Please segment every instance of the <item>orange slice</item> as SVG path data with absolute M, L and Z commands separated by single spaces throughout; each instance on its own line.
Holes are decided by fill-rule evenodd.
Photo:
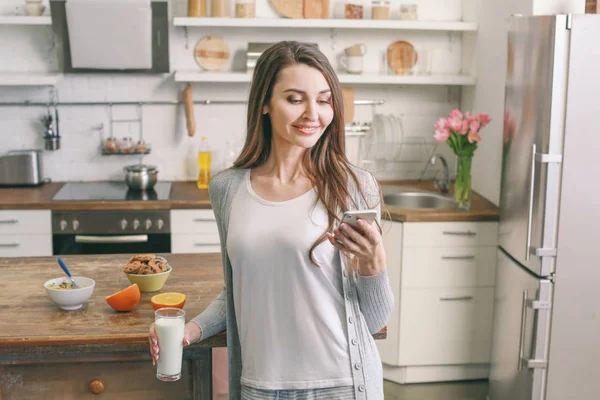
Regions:
M 186 295 L 181 293 L 173 292 L 163 293 L 155 295 L 151 299 L 152 306 L 155 311 L 160 308 L 168 307 L 179 308 L 183 308 L 186 300 Z
M 114 309 L 118 311 L 130 311 L 134 309 L 139 302 L 141 296 L 139 288 L 137 284 L 133 284 L 128 287 L 116 293 L 105 298 L 106 302 Z

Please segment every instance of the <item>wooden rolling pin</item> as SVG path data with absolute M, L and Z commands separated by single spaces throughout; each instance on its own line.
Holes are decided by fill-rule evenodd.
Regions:
M 182 100 L 184 107 L 186 120 L 186 124 L 189 136 L 192 137 L 195 135 L 196 126 L 194 114 L 194 109 L 193 96 L 191 84 L 188 83 L 182 92 Z

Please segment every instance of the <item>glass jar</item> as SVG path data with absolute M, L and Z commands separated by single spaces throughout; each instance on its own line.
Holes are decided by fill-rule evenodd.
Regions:
M 231 16 L 230 9 L 230 4 L 229 0 L 211 0 L 211 17 L 215 17 L 222 18 Z
M 135 152 L 138 153 L 145 153 L 148 151 L 148 147 L 146 143 L 142 140 L 140 140 L 135 147 Z
M 390 20 L 390 2 L 386 0 L 372 0 L 372 20 Z
M 114 153 L 118 152 L 119 148 L 119 145 L 115 137 L 110 137 L 105 140 L 104 147 L 105 152 Z
M 235 5 L 235 14 L 236 18 L 255 18 L 255 0 L 236 0 Z
M 417 10 L 418 6 L 415 4 L 401 4 L 400 7 L 400 20 L 417 20 Z
M 124 137 L 120 142 L 120 150 L 125 153 L 131 153 L 134 151 L 135 147 L 134 143 L 130 137 Z
M 363 19 L 363 5 L 357 0 L 347 0 L 345 4 L 344 15 L 346 19 Z

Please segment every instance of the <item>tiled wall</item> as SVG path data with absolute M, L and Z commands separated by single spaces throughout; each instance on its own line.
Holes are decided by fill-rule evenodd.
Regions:
M 145 157 L 131 156 L 104 156 L 100 154 L 101 132 L 95 128 L 103 124 L 105 137 L 110 131 L 108 106 L 65 106 L 59 108 L 61 143 L 60 151 L 44 152 L 45 174 L 54 181 L 75 180 L 117 180 L 123 178 L 122 167 L 141 161 L 159 167 L 159 179 L 170 180 L 195 179 L 197 169 L 194 150 L 202 136 L 207 136 L 215 152 L 213 170 L 223 168 L 223 154 L 228 141 L 242 141 L 245 129 L 245 105 L 199 105 L 195 107 L 197 134 L 192 139 L 186 135 L 182 106 L 144 106 L 142 110 L 143 122 L 143 139 L 152 145 L 153 153 Z M 193 59 L 193 47 L 198 40 L 208 34 L 222 35 L 228 42 L 233 61 L 226 68 L 236 70 L 245 63 L 245 46 L 248 41 L 272 41 L 294 39 L 316 42 L 337 68 L 337 56 L 348 45 L 362 41 L 369 47 L 364 70 L 376 73 L 382 70 L 382 57 L 387 45 L 396 40 L 408 40 L 418 46 L 436 49 L 439 58 L 433 67 L 448 72 L 460 71 L 461 47 L 460 34 L 448 34 L 444 32 L 339 31 L 332 36 L 330 30 L 285 30 L 267 29 L 253 33 L 243 29 L 225 29 L 187 28 L 172 27 L 170 33 L 171 69 L 198 69 Z M 177 99 L 184 84 L 174 82 L 172 74 L 154 76 L 117 74 L 71 74 L 60 77 L 56 90 L 60 101 L 79 102 L 86 101 L 144 101 Z M 417 136 L 429 139 L 433 133 L 432 122 L 459 104 L 460 90 L 441 86 L 382 86 L 355 86 L 357 99 L 385 99 L 386 105 L 375 108 L 378 113 L 403 115 L 405 137 Z M 52 48 L 51 28 L 47 26 L 0 26 L 0 72 L 55 71 L 57 65 Z M 0 154 L 12 149 L 43 148 L 43 128 L 38 119 L 46 111 L 43 107 L 0 107 Z M 245 84 L 198 84 L 193 85 L 195 99 L 245 100 L 249 86 Z M 460 19 L 460 0 L 434 1 L 417 1 L 424 19 Z M 51 97 L 50 88 L 0 87 L 0 101 L 48 101 Z M 417 177 L 406 165 L 396 164 L 386 171 L 375 171 L 380 178 L 400 177 Z M 113 134 L 118 137 L 130 136 L 135 140 L 139 137 L 139 125 L 131 123 L 113 125 Z M 128 118 L 137 116 L 136 106 L 114 106 L 113 118 Z M 11 14 L 22 4 L 22 0 L 1 0 L 0 14 Z M 356 120 L 370 121 L 374 109 L 369 106 L 357 107 Z M 266 0 L 257 0 L 257 15 L 262 16 L 275 16 Z M 179 15 L 185 8 L 185 0 L 171 3 L 173 13 Z M 348 150 L 355 155 L 359 139 L 349 138 Z M 442 145 L 439 150 L 448 154 L 446 146 Z M 392 7 L 399 7 L 399 2 L 392 2 Z

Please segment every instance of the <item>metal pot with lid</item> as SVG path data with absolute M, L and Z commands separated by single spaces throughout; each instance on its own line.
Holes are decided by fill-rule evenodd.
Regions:
M 133 190 L 147 190 L 151 189 L 156 185 L 158 172 L 155 166 L 140 164 L 133 165 L 124 167 L 124 171 L 126 172 L 125 181 L 129 188 Z

